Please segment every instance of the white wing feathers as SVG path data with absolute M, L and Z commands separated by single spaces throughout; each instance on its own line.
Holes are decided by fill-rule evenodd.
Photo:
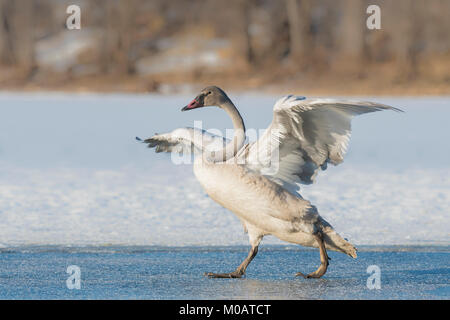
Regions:
M 300 184 L 312 184 L 320 168 L 326 170 L 328 162 L 336 165 L 342 162 L 347 148 L 351 133 L 351 119 L 356 115 L 389 109 L 396 111 L 402 111 L 389 106 L 376 103 L 361 101 L 350 101 L 331 99 L 308 99 L 301 97 L 290 95 L 278 100 L 274 106 L 273 121 L 258 141 L 245 145 L 238 153 L 235 158 L 239 164 L 244 164 L 249 169 L 265 176 L 293 193 L 297 193 Z M 151 148 L 155 147 L 155 152 L 202 153 L 206 150 L 210 151 L 223 149 L 229 141 L 223 137 L 211 134 L 206 131 L 194 128 L 181 128 L 165 134 L 157 134 L 143 141 Z
M 274 107 L 273 121 L 259 140 L 251 144 L 246 152 L 242 156 L 246 157 L 247 168 L 259 172 L 292 192 L 297 192 L 299 188 L 298 183 L 307 184 L 313 183 L 319 168 L 326 169 L 328 162 L 336 165 L 342 162 L 347 148 L 351 133 L 351 118 L 356 115 L 388 109 L 402 111 L 386 105 L 361 101 L 346 101 L 331 99 L 310 99 L 289 95 L 278 100 Z
M 179 128 L 169 133 L 161 134 L 156 134 L 142 142 L 147 143 L 149 148 L 155 147 L 155 152 L 195 153 L 201 153 L 205 150 L 221 150 L 226 144 L 228 140 L 222 137 L 210 133 L 204 130 L 193 128 Z

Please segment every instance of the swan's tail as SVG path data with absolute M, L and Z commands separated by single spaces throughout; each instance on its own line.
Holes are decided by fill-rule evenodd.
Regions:
M 349 242 L 340 236 L 331 226 L 327 221 L 320 217 L 320 226 L 323 234 L 323 238 L 325 245 L 327 249 L 344 253 L 354 258 L 358 257 L 356 252 L 358 250 Z

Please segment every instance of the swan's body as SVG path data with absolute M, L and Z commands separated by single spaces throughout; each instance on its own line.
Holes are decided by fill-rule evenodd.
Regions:
M 245 166 L 232 163 L 212 163 L 204 160 L 200 157 L 194 161 L 194 174 L 208 195 L 219 204 L 236 214 L 242 221 L 249 235 L 252 244 L 257 244 L 266 235 L 272 235 L 282 240 L 310 247 L 318 247 L 313 235 L 315 226 L 319 226 L 334 241 L 330 242 L 325 241 L 326 247 L 332 250 L 340 251 L 356 257 L 355 248 L 335 233 L 333 229 L 318 215 L 316 208 L 307 201 L 287 191 L 277 184 L 263 176 L 248 170 Z
M 312 183 L 318 171 L 326 169 L 327 163 L 338 164 L 343 161 L 350 134 L 350 123 L 352 116 L 385 109 L 396 109 L 388 106 L 366 102 L 352 102 L 327 99 L 307 99 L 303 97 L 288 96 L 281 99 L 275 104 L 273 121 L 262 137 L 255 143 L 245 144 L 245 127 L 241 116 L 226 94 L 218 87 L 208 87 L 187 106 L 182 110 L 189 110 L 215 104 L 225 110 L 232 119 L 235 131 L 233 140 L 229 141 L 197 129 L 190 128 L 178 129 L 171 133 L 154 136 L 144 141 L 159 152 L 184 152 L 194 149 L 200 156 L 196 157 L 194 164 L 194 174 L 208 195 L 214 200 L 237 215 L 248 234 L 252 248 L 248 256 L 235 272 L 223 274 L 207 274 L 213 277 L 239 277 L 244 274 L 247 266 L 256 254 L 260 242 L 265 235 L 272 235 L 284 241 L 310 247 L 319 247 L 321 255 L 321 265 L 317 271 L 307 277 L 320 277 L 327 271 L 328 261 L 326 249 L 342 252 L 356 259 L 356 248 L 337 234 L 329 223 L 322 218 L 315 207 L 301 197 L 298 192 L 300 183 L 307 184 Z

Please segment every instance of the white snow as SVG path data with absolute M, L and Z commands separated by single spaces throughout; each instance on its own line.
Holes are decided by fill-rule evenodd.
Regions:
M 169 155 L 155 153 L 136 141 L 135 136 L 146 137 L 185 126 L 193 126 L 194 120 L 203 120 L 203 129 L 216 128 L 224 131 L 232 123 L 220 109 L 212 108 L 182 113 L 178 111 L 196 94 L 172 97 L 155 95 L 90 95 L 1 93 L 0 99 L 0 246 L 40 244 L 86 245 L 91 244 L 164 245 L 218 245 L 247 244 L 247 239 L 237 218 L 207 197 L 195 179 L 190 165 L 177 166 L 171 163 Z M 343 164 L 337 167 L 331 166 L 319 175 L 316 184 L 302 187 L 302 195 L 317 206 L 321 214 L 343 235 L 356 244 L 450 244 L 450 156 L 449 139 L 450 97 L 394 98 L 366 98 L 362 99 L 389 104 L 403 109 L 407 113 L 381 112 L 355 118 L 349 151 Z M 266 128 L 272 117 L 272 104 L 280 97 L 230 94 L 242 112 L 248 128 Z M 274 238 L 268 237 L 265 243 L 281 243 Z

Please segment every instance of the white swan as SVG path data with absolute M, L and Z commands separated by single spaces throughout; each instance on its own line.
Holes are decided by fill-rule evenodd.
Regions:
M 326 272 L 329 260 L 326 249 L 342 252 L 356 259 L 356 248 L 336 233 L 331 225 L 320 216 L 316 208 L 299 195 L 299 184 L 310 184 L 319 170 L 325 170 L 329 162 L 336 165 L 342 162 L 351 133 L 351 118 L 356 115 L 387 109 L 402 111 L 392 107 L 370 102 L 353 102 L 330 99 L 310 99 L 289 95 L 278 100 L 275 105 L 272 123 L 258 141 L 246 145 L 245 126 L 239 112 L 223 90 L 214 86 L 206 88 L 181 111 L 191 110 L 208 106 L 217 106 L 226 111 L 231 118 L 234 126 L 234 136 L 232 142 L 193 128 L 177 129 L 170 133 L 156 135 L 144 141 L 150 147 L 156 147 L 156 152 L 185 152 L 193 150 L 198 154 L 194 162 L 194 173 L 208 195 L 217 202 L 237 215 L 242 222 L 249 237 L 251 249 L 247 257 L 235 271 L 228 273 L 206 273 L 208 277 L 223 278 L 237 278 L 243 276 L 248 265 L 257 253 L 259 243 L 265 235 L 273 235 L 284 241 L 310 247 L 319 247 L 321 264 L 317 270 L 305 276 L 300 272 L 296 274 L 309 278 L 319 278 Z

